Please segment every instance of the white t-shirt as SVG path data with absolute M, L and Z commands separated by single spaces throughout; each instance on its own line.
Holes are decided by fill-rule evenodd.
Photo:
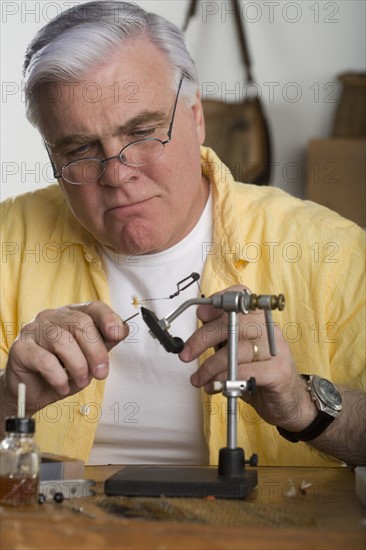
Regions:
M 146 463 L 167 464 L 206 464 L 208 460 L 208 451 L 203 431 L 201 391 L 190 384 L 190 376 L 198 368 L 198 361 L 183 363 L 177 355 L 166 352 L 157 340 L 152 338 L 140 314 L 129 322 L 130 335 L 110 352 L 110 372 L 107 379 L 103 407 L 89 464 L 142 464 Z M 160 253 L 141 256 L 121 256 L 103 248 L 103 260 L 110 289 L 112 307 L 124 320 L 139 310 L 132 303 L 134 295 L 140 299 L 153 298 L 165 298 L 176 292 L 178 282 L 195 272 L 202 274 L 207 246 L 212 240 L 212 200 L 211 195 L 198 222 L 189 235 L 176 245 Z M 165 317 L 186 300 L 200 295 L 198 284 L 194 283 L 176 298 L 143 302 L 144 306 L 154 311 L 159 319 Z M 174 336 L 179 336 L 185 341 L 197 328 L 196 307 L 192 306 L 173 322 L 169 331 Z

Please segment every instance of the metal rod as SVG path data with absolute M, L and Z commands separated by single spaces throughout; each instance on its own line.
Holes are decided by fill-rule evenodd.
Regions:
M 235 311 L 227 311 L 228 319 L 228 380 L 233 381 L 237 380 L 237 315 Z M 237 417 L 236 397 L 228 396 L 227 398 L 228 402 L 227 421 L 227 444 L 228 448 L 233 449 L 237 446 L 237 436 L 236 431 L 237 427 L 236 423 Z
M 265 321 L 267 332 L 267 336 L 269 347 L 271 357 L 272 356 L 276 356 L 276 347 L 274 335 L 274 326 L 272 317 L 271 310 L 265 309 L 264 311 L 265 317 Z
M 208 304 L 212 304 L 212 298 L 194 298 L 188 300 L 182 304 L 176 309 L 168 315 L 165 319 L 161 319 L 160 322 L 165 326 L 161 328 L 169 328 L 171 322 L 175 320 L 178 316 L 182 314 L 186 309 L 192 305 Z

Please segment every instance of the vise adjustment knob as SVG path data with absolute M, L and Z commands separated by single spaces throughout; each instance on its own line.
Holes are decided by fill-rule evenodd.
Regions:
M 258 465 L 258 456 L 255 452 L 250 458 L 249 460 L 244 460 L 244 463 L 249 465 L 250 466 L 254 466 L 254 467 Z

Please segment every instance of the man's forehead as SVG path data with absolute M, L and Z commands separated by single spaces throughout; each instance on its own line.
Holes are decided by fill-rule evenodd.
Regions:
M 128 132 L 132 129 L 144 124 L 162 124 L 169 122 L 174 96 L 174 92 L 170 80 L 149 82 L 143 80 L 141 86 L 124 80 L 114 82 L 110 85 L 102 85 L 92 80 L 86 80 L 71 84 L 67 83 L 61 83 L 62 89 L 53 91 L 55 95 L 41 98 L 41 132 L 46 142 L 52 147 L 59 147 L 74 143 L 81 143 Z
M 41 88 L 39 100 L 43 119 L 46 125 L 50 114 L 54 119 L 58 126 L 71 126 L 64 121 L 70 116 L 76 121 L 76 128 L 71 128 L 71 133 L 79 132 L 79 128 L 85 125 L 80 123 L 82 117 L 86 122 L 85 127 L 89 127 L 87 120 L 107 113 L 115 113 L 123 124 L 133 117 L 139 116 L 144 111 L 169 111 L 170 98 L 174 93 L 172 86 L 172 69 L 165 55 L 147 38 L 140 37 L 113 52 L 107 61 L 98 65 L 83 75 L 79 81 L 55 83 L 49 83 Z M 69 127 L 66 133 L 70 133 Z
M 91 133 L 66 133 L 58 137 L 54 140 L 49 145 L 56 149 L 61 149 L 71 144 L 80 144 L 101 139 L 105 137 L 115 137 L 123 134 L 127 134 L 133 130 L 144 125 L 149 125 L 162 126 L 168 123 L 169 119 L 169 114 L 164 111 L 144 110 L 142 112 L 123 121 L 116 120 L 114 125 L 108 128 L 108 135 L 103 135 Z

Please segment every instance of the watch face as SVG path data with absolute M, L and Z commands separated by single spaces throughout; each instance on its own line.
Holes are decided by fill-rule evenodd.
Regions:
M 340 393 L 337 389 L 332 383 L 327 380 L 323 378 L 319 378 L 314 380 L 314 388 L 317 392 L 322 400 L 330 407 L 336 409 L 341 406 L 342 402 Z

